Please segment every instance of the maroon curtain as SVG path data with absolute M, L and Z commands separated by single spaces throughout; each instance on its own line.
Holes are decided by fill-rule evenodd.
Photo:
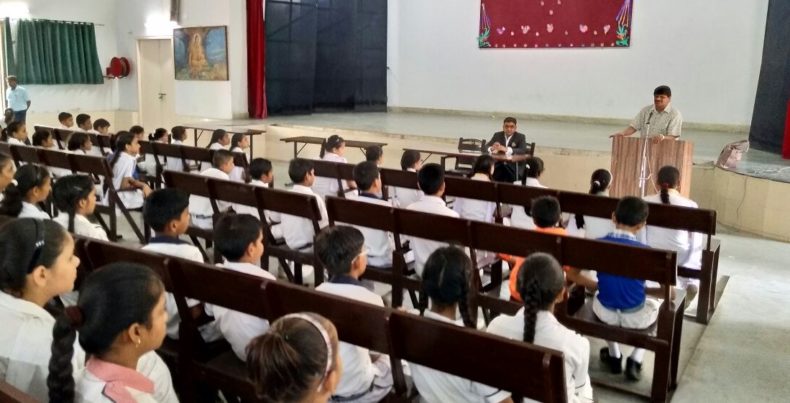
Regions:
M 265 24 L 263 16 L 264 10 L 264 0 L 247 0 L 247 38 L 248 82 L 248 110 L 250 118 L 266 118 L 268 115 L 267 111 L 265 77 Z

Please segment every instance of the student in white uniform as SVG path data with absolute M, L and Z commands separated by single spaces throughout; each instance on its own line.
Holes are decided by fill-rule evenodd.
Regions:
M 654 248 L 668 250 L 677 252 L 677 266 L 700 270 L 701 266 L 704 234 L 652 226 L 646 226 L 646 240 L 648 245 Z M 661 187 L 660 193 L 654 195 L 646 196 L 644 200 L 651 203 L 659 203 L 694 208 L 698 208 L 698 203 L 682 196 L 677 190 L 680 185 L 680 173 L 677 168 L 670 166 L 663 166 L 658 173 L 658 182 Z M 678 276 L 678 287 L 694 289 L 695 295 L 694 299 L 690 304 L 691 311 L 696 311 L 696 292 L 699 286 L 699 279 L 688 278 Z
M 269 332 L 252 340 L 248 348 L 247 361 L 248 377 L 255 386 L 256 393 L 266 401 L 277 402 L 306 402 L 325 403 L 334 395 L 344 366 L 338 353 L 338 337 L 336 328 L 329 320 L 317 314 L 305 312 L 285 315 L 273 322 Z
M 150 187 L 145 183 L 135 179 L 136 173 L 136 160 L 140 147 L 138 140 L 131 132 L 119 132 L 116 137 L 116 147 L 110 164 L 112 169 L 113 177 L 112 186 L 117 190 L 128 190 L 118 192 L 119 198 L 128 209 L 134 209 L 142 206 L 145 198 L 151 193 Z M 109 195 L 105 195 L 102 200 L 109 200 Z M 136 189 L 131 191 L 128 189 Z
M 272 164 L 268 159 L 260 158 L 255 158 L 250 162 L 249 171 L 251 179 L 250 184 L 255 186 L 271 188 L 274 182 L 274 176 Z M 283 235 L 281 225 L 281 213 L 270 211 L 264 211 L 266 222 L 274 239 L 282 239 Z M 259 216 L 257 209 L 250 213 L 257 217 Z
M 189 215 L 188 211 L 189 201 L 188 195 L 180 189 L 173 188 L 155 190 L 147 199 L 143 211 L 145 222 L 153 229 L 155 236 L 150 239 L 147 245 L 143 246 L 142 250 L 204 263 L 203 256 L 197 247 L 181 240 L 179 237 L 186 233 L 189 223 Z M 175 300 L 171 293 L 167 293 L 166 307 L 169 317 L 167 327 L 168 338 L 179 339 L 179 332 L 180 318 Z M 199 329 L 204 340 L 208 342 L 220 339 L 221 335 L 214 322 L 210 322 Z M 194 300 L 187 300 L 190 307 L 197 306 L 201 302 Z
M 405 208 L 409 210 L 441 215 L 457 218 L 460 217 L 458 213 L 447 207 L 442 197 L 445 191 L 444 170 L 440 164 L 430 163 L 425 165 L 418 171 L 418 180 L 419 188 L 425 193 L 420 199 Z M 419 276 L 422 274 L 423 267 L 428 257 L 432 253 L 441 246 L 445 246 L 445 243 L 413 237 L 408 237 L 415 260 L 415 270 Z
M 325 142 L 320 154 L 321 160 L 342 163 L 348 162 L 344 155 L 346 148 L 344 139 L 338 135 L 331 135 Z M 317 177 L 312 187 L 314 192 L 322 197 L 331 196 L 338 196 L 339 188 L 336 178 Z M 345 191 L 356 187 L 353 181 L 346 181 L 343 187 Z
M 138 125 L 134 125 L 130 127 L 129 131 L 138 141 L 142 141 L 146 139 L 145 134 L 145 130 L 142 126 Z
M 522 181 L 522 185 L 530 187 L 547 188 L 543 185 L 538 181 L 544 170 L 543 160 L 538 157 L 528 157 L 525 162 L 525 176 Z M 512 210 L 510 221 L 511 226 L 525 229 L 534 230 L 535 226 L 532 219 L 528 213 L 531 207 L 530 202 L 523 205 L 515 205 L 511 206 Z
M 476 328 L 470 317 L 468 305 L 468 280 L 472 267 L 472 262 L 462 249 L 451 247 L 442 247 L 433 252 L 425 264 L 422 280 L 421 308 L 425 317 L 441 322 L 474 329 Z M 420 401 L 428 403 L 450 402 L 469 403 L 485 403 L 512 402 L 509 392 L 501 390 L 410 362 L 413 381 L 420 395 Z M 426 299 L 430 299 L 430 308 Z M 461 320 L 457 319 L 460 312 Z
M 19 219 L 0 226 L 0 269 L 4 274 L 0 280 L 0 337 L 0 379 L 31 395 L 38 401 L 48 401 L 47 380 L 55 319 L 44 307 L 48 300 L 73 289 L 79 259 L 74 254 L 74 240 L 60 225 L 48 220 Z M 154 380 L 156 401 L 164 402 L 178 402 L 167 368 L 156 353 L 148 353 L 138 362 L 138 370 Z M 71 363 L 75 374 L 81 374 L 85 366 L 85 353 L 73 339 L 75 354 Z
M 7 142 L 12 145 L 29 145 L 30 143 L 27 132 L 25 122 L 13 121 L 7 127 L 2 134 L 2 140 Z
M 103 402 L 156 402 L 154 381 L 137 371 L 139 362 L 144 355 L 160 347 L 164 339 L 167 317 L 164 286 L 156 273 L 148 267 L 132 263 L 120 262 L 110 264 L 91 273 L 84 282 L 77 305 L 65 308 L 64 313 L 58 318 L 54 328 L 48 380 L 50 401 Z M 89 356 L 84 373 L 76 382 L 70 364 L 75 352 L 73 343 L 79 330 L 79 344 Z
M 215 213 L 209 198 L 195 195 L 191 195 L 189 203 L 189 211 L 193 225 L 205 229 L 212 229 L 214 225 L 213 218 Z M 217 150 L 214 154 L 212 158 L 213 167 L 207 169 L 199 174 L 203 176 L 225 180 L 229 180 L 229 174 L 234 167 L 233 154 L 226 150 Z M 232 204 L 221 200 L 215 200 L 220 213 L 223 213 L 232 207 Z
M 156 159 L 154 155 L 149 153 L 145 155 L 143 161 L 138 163 L 138 168 L 139 168 L 150 176 L 156 175 Z M 162 128 L 157 128 L 153 134 L 149 135 L 148 140 L 150 142 L 164 143 L 164 144 L 168 143 L 168 134 L 166 129 Z
M 58 120 L 60 125 L 59 128 L 65 130 L 73 130 L 74 126 L 74 119 L 72 114 L 67 112 L 60 112 L 58 115 Z
M 249 138 L 246 134 L 242 133 L 235 133 L 232 137 L 230 147 L 230 151 L 234 153 L 242 153 L 246 155 L 247 150 L 250 146 Z M 231 180 L 239 182 L 245 182 L 246 173 L 243 167 L 238 166 L 234 166 L 233 170 L 229 174 Z
M 58 151 L 58 149 L 51 132 L 47 130 L 37 130 L 32 137 L 32 146 L 55 151 Z M 57 167 L 48 167 L 49 171 L 52 176 L 55 179 L 73 174 L 71 170 Z
M 456 198 L 453 204 L 453 210 L 459 213 L 461 218 L 491 223 L 494 221 L 494 217 L 496 206 L 495 202 L 481 200 L 461 198 Z M 481 155 L 476 160 L 474 164 L 469 178 L 476 181 L 491 182 L 496 160 L 491 155 Z
M 182 126 L 176 126 L 171 129 L 171 133 L 172 139 L 171 144 L 176 145 L 185 145 L 186 135 L 186 129 Z M 166 169 L 169 170 L 180 172 L 184 171 L 183 161 L 179 158 L 173 157 L 168 157 L 166 164 Z
M 81 155 L 95 155 L 93 151 L 94 147 L 92 142 L 88 134 L 84 132 L 73 132 L 69 137 L 67 143 L 67 150 L 73 153 Z M 99 156 L 101 155 L 99 152 Z
M 569 221 L 568 228 L 568 234 L 574 236 L 582 236 L 588 239 L 598 239 L 604 237 L 614 229 L 613 223 L 610 218 L 606 218 L 587 216 L 577 214 Z M 612 177 L 610 172 L 604 169 L 598 169 L 593 172 L 590 181 L 590 185 L 589 194 L 599 196 L 608 196 L 608 192 Z
M 261 222 L 255 217 L 245 214 L 226 214 L 217 223 L 214 233 L 215 246 L 225 260 L 217 265 L 226 269 L 255 276 L 274 281 L 277 279 L 270 273 L 262 269 L 259 265 L 264 252 L 263 235 L 261 228 Z M 246 350 L 249 343 L 252 339 L 265 333 L 270 328 L 267 320 L 215 305 L 209 305 L 207 311 L 212 312 L 216 322 L 223 336 L 230 344 L 232 349 L 239 359 L 246 360 Z
M 292 188 L 293 192 L 315 196 L 321 216 L 319 227 L 324 229 L 328 224 L 328 216 L 325 205 L 324 200 L 313 192 L 311 187 L 316 179 L 314 173 L 313 163 L 308 159 L 295 158 L 289 162 L 289 177 L 294 184 Z M 312 221 L 306 218 L 285 214 L 281 214 L 281 226 L 283 237 L 288 247 L 294 249 L 301 249 L 313 244 L 315 233 Z
M 519 275 L 518 284 L 519 292 L 524 300 L 524 305 L 515 316 L 500 315 L 489 324 L 487 332 L 509 338 L 561 351 L 564 355 L 567 394 L 569 402 L 593 402 L 593 393 L 588 373 L 589 359 L 589 340 L 563 326 L 553 314 L 555 304 L 563 301 L 565 280 L 562 269 L 557 261 L 550 255 L 543 253 L 534 253 L 525 260 Z
M 374 162 L 380 168 L 383 164 L 383 148 L 378 145 L 374 145 L 365 148 L 365 153 L 366 161 Z
M 91 120 L 91 116 L 86 114 L 78 114 L 76 117 L 76 124 L 79 131 L 83 132 L 87 132 L 93 129 L 93 125 Z
M 382 297 L 364 287 L 359 279 L 366 269 L 367 259 L 363 235 L 358 229 L 348 226 L 337 225 L 323 229 L 316 237 L 315 244 L 316 255 L 331 275 L 330 279 L 316 287 L 316 291 L 323 292 L 359 301 L 381 307 L 385 306 Z M 388 394 L 393 385 L 389 356 L 373 353 L 367 349 L 346 343 L 341 343 L 339 349 L 341 358 L 344 364 L 342 375 L 333 400 L 348 402 L 379 402 Z
M 412 189 L 396 187 L 391 188 L 393 202 L 396 207 L 404 208 L 417 201 L 423 196 L 423 192 L 418 189 Z M 405 150 L 402 155 L 400 164 L 403 171 L 416 172 L 420 170 L 422 166 L 421 154 L 417 151 L 411 150 Z
M 208 144 L 207 148 L 211 150 L 228 150 L 231 140 L 230 135 L 223 129 L 217 129 L 212 132 L 209 144 Z
M 38 203 L 46 201 L 50 193 L 52 181 L 49 172 L 45 167 L 33 164 L 28 164 L 19 168 L 14 175 L 14 180 L 5 189 L 3 193 L 3 199 L 0 203 L 0 215 L 22 218 L 29 217 L 29 218 L 50 219 L 49 215 L 38 207 Z
M 54 220 L 60 224 L 70 232 L 75 234 L 105 241 L 109 240 L 107 234 L 102 227 L 89 221 L 88 217 L 94 213 L 96 202 L 95 186 L 91 177 L 86 175 L 69 175 L 58 180 L 53 187 L 53 203 L 60 213 Z
M 94 121 L 93 125 L 93 129 L 87 132 L 94 134 L 98 136 L 110 136 L 109 129 L 112 125 L 105 119 L 101 118 Z M 94 147 L 94 155 L 106 156 L 106 155 L 110 154 L 112 150 L 108 148 L 102 148 Z
M 368 264 L 373 267 L 387 269 L 391 268 L 393 260 L 392 256 L 395 246 L 392 234 L 385 231 L 358 226 L 354 226 L 362 232 L 365 240 L 365 246 L 368 251 Z M 367 161 L 356 165 L 353 172 L 354 179 L 360 190 L 358 201 L 373 204 L 389 207 L 392 207 L 391 203 L 381 198 L 382 186 L 379 170 L 375 162 Z
M 12 158 L 8 155 L 0 152 L 0 203 L 4 198 L 4 193 L 6 188 L 11 185 L 14 180 L 15 171 L 16 169 Z

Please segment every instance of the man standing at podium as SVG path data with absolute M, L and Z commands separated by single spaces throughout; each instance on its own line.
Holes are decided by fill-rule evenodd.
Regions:
M 494 133 L 491 140 L 487 143 L 487 151 L 491 154 L 500 153 L 508 156 L 525 154 L 527 149 L 526 138 L 524 134 L 517 132 L 517 120 L 512 117 L 506 117 L 503 122 L 503 131 Z M 495 166 L 493 180 L 512 183 L 523 176 L 523 164 L 519 163 L 515 164 L 511 162 L 503 161 L 498 161 Z
M 627 128 L 610 136 L 610 137 L 623 136 L 629 136 L 638 131 L 643 135 L 649 137 L 653 137 L 657 141 L 668 139 L 676 140 L 680 137 L 682 128 L 682 116 L 679 110 L 671 106 L 671 88 L 665 85 L 657 87 L 654 91 L 654 97 L 653 104 L 645 107 L 640 111 Z M 649 126 L 649 132 L 646 131 Z

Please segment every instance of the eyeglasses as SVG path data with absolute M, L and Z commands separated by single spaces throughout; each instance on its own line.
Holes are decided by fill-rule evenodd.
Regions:
M 36 242 L 34 246 L 34 250 L 27 272 L 28 274 L 32 272 L 35 267 L 36 267 L 42 253 L 45 243 L 43 227 L 43 221 L 35 218 L 34 222 L 36 234 Z

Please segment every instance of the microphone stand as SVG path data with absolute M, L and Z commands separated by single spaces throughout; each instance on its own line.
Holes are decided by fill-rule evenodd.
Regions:
M 650 122 L 652 118 L 653 113 L 652 110 L 646 123 L 646 129 L 645 133 L 641 136 L 643 139 L 643 143 L 641 159 L 641 166 L 639 180 L 639 185 L 641 196 L 641 198 L 644 198 L 646 193 L 647 169 L 647 148 L 649 140 L 650 128 Z

